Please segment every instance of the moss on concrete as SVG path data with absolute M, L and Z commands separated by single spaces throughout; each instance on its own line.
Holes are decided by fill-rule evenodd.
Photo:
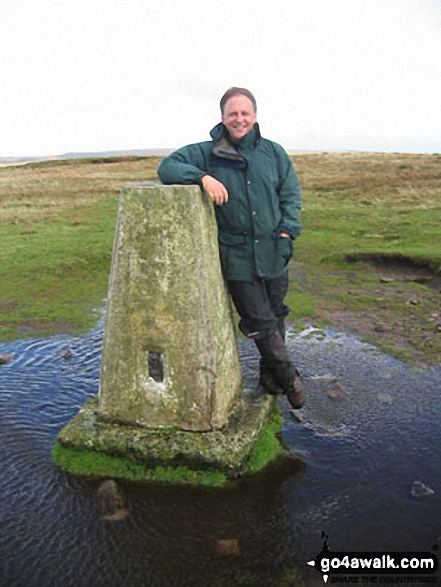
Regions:
M 262 396 L 258 399 L 246 399 L 236 411 L 228 426 L 221 430 L 208 433 L 195 433 L 169 429 L 162 430 L 137 428 L 125 425 L 99 421 L 96 410 L 97 400 L 90 400 L 68 426 L 62 430 L 53 452 L 54 463 L 64 470 L 80 476 L 100 478 L 106 477 L 121 478 L 137 481 L 216 487 L 224 486 L 232 480 L 261 471 L 268 464 L 282 455 L 285 451 L 278 438 L 282 419 L 274 399 L 268 396 Z
M 74 449 L 65 446 L 58 441 L 53 450 L 53 459 L 55 464 L 66 471 L 79 476 L 97 478 L 111 478 L 126 479 L 138 482 L 150 482 L 165 483 L 177 485 L 192 485 L 210 487 L 222 487 L 229 481 L 224 473 L 217 471 L 196 471 L 184 466 L 171 467 L 157 466 L 150 469 L 130 459 L 108 455 L 104 453 L 91 450 Z
M 257 441 L 248 466 L 250 472 L 256 472 L 261 470 L 268 464 L 273 461 L 279 456 L 286 452 L 280 441 L 279 437 L 281 426 L 283 421 L 279 410 L 276 404 L 274 404 L 273 412 L 270 419 Z

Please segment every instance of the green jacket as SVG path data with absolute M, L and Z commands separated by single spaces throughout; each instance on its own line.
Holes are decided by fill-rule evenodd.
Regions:
M 285 150 L 278 144 L 261 137 L 258 124 L 235 145 L 230 142 L 228 132 L 221 122 L 210 133 L 213 140 L 190 145 L 177 150 L 163 160 L 158 170 L 158 175 L 164 184 L 201 184 L 203 176 L 209 174 L 224 184 L 229 194 L 228 202 L 215 207 L 221 264 L 225 279 L 236 281 L 250 281 L 256 278 L 272 279 L 282 275 L 293 253 L 292 241 L 301 233 L 300 211 L 301 207 L 301 192 L 298 178 L 291 161 Z M 280 237 L 282 232 L 288 233 L 292 238 Z

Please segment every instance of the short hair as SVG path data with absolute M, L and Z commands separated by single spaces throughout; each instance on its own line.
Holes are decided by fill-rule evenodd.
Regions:
M 243 95 L 248 98 L 251 102 L 253 106 L 254 111 L 257 112 L 257 107 L 256 100 L 253 94 L 248 90 L 244 88 L 236 87 L 231 87 L 225 92 L 220 101 L 220 106 L 221 112 L 223 115 L 225 106 L 228 100 L 233 97 L 237 95 Z

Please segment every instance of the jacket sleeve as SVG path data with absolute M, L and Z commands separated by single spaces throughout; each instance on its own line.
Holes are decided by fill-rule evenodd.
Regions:
M 279 228 L 282 232 L 286 232 L 294 239 L 301 235 L 302 226 L 300 218 L 301 212 L 301 192 L 300 183 L 296 172 L 291 160 L 286 152 L 281 146 L 277 145 L 280 184 L 279 185 L 279 196 L 280 208 L 282 216 Z
M 158 169 L 158 175 L 161 181 L 165 184 L 196 184 L 201 185 L 202 177 L 207 174 L 207 148 L 204 149 L 204 143 L 197 143 L 182 148 L 163 159 Z

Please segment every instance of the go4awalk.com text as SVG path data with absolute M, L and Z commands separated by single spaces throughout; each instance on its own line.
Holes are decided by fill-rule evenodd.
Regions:
M 409 585 L 428 584 L 437 585 L 439 580 L 438 569 L 438 560 L 436 555 L 430 552 L 412 553 L 395 552 L 391 553 L 364 553 L 332 552 L 325 548 L 313 561 L 308 561 L 309 565 L 315 567 L 322 575 L 324 583 L 345 584 L 389 584 L 394 585 L 405 584 Z

